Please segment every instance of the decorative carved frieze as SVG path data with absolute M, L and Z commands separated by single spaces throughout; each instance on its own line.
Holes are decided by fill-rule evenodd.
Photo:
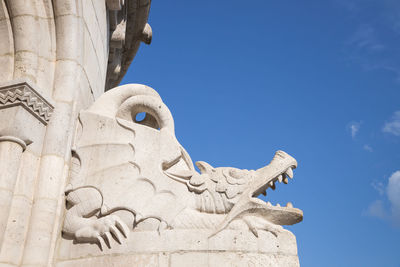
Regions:
M 14 84 L 0 87 L 0 109 L 3 109 L 16 106 L 21 106 L 24 108 L 46 126 L 49 121 L 51 116 L 54 108 L 48 101 L 35 90 L 26 82 L 21 82 Z

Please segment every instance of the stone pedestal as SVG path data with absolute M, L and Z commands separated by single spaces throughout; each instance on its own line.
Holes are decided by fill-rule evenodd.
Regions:
M 96 244 L 75 244 L 70 240 L 60 240 L 56 266 L 63 267 L 88 266 L 128 266 L 193 267 L 201 267 L 205 266 L 216 267 L 247 266 L 267 266 L 294 267 L 299 266 L 295 236 L 288 231 L 283 232 L 276 237 L 272 234 L 267 232 L 261 232 L 258 238 L 247 231 L 226 230 L 209 239 L 210 231 L 179 230 L 167 230 L 161 233 L 153 232 L 132 232 L 128 243 L 120 245 L 113 241 L 112 249 L 104 248 L 102 252 Z

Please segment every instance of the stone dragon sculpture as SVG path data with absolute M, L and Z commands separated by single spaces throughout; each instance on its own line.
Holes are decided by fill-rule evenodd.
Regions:
M 63 229 L 64 236 L 79 242 L 104 243 L 110 247 L 112 238 L 121 244 L 131 231 L 145 230 L 186 229 L 209 229 L 211 237 L 226 228 L 247 228 L 257 236 L 259 230 L 266 230 L 275 235 L 284 229 L 280 225 L 290 225 L 300 222 L 303 217 L 303 212 L 289 204 L 285 207 L 275 206 L 256 197 L 265 193 L 270 188 L 274 190 L 277 183 L 288 183 L 289 178 L 293 178 L 293 171 L 297 166 L 296 160 L 283 151 L 277 151 L 271 162 L 266 166 L 257 170 L 244 170 L 228 167 L 214 168 L 206 162 L 196 162 L 200 174 L 195 168 L 189 155 L 175 138 L 173 117 L 155 90 L 143 85 L 132 84 L 117 87 L 105 93 L 87 110 L 80 113 L 76 141 L 73 153 L 70 180 L 66 190 L 67 207 Z M 140 121 L 136 119 L 136 114 L 146 112 L 145 118 Z

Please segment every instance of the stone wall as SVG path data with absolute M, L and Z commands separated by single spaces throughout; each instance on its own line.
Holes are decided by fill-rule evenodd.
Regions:
M 79 111 L 88 107 L 104 91 L 108 64 L 109 39 L 108 11 L 106 1 L 100 0 L 77 1 L 73 0 L 0 0 L 0 153 L 1 157 L 0 170 L 0 207 L 2 211 L 0 215 L 0 263 L 12 266 L 44 266 L 52 262 L 56 239 L 60 234 L 60 228 L 64 205 L 64 190 L 69 170 L 72 144 Z M 37 97 L 48 103 L 49 121 L 41 121 L 34 115 L 44 102 L 36 102 Z M 26 97 L 31 92 L 37 92 L 36 99 Z

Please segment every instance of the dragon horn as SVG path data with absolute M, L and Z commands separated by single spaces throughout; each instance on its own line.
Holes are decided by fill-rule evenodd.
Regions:
M 211 172 L 212 169 L 214 169 L 211 165 L 206 162 L 202 161 L 198 161 L 195 163 L 196 165 L 199 169 L 201 173 L 207 173 Z

